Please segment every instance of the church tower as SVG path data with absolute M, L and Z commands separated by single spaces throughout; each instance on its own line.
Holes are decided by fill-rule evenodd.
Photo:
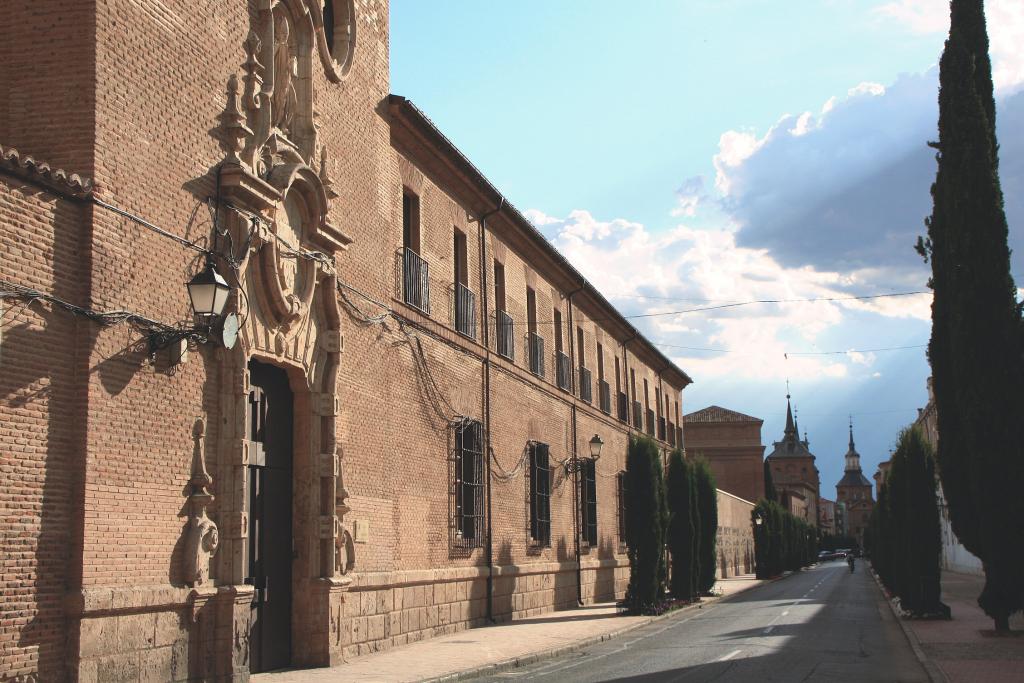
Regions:
M 860 454 L 856 451 L 853 434 L 851 417 L 848 450 L 844 457 L 845 461 L 844 476 L 836 485 L 837 493 L 837 503 L 843 504 L 846 509 L 846 518 L 847 534 L 857 539 L 859 543 L 863 546 L 863 538 L 873 506 L 872 484 L 863 474 L 860 461 Z
M 780 501 L 791 513 L 813 525 L 817 525 L 820 490 L 819 472 L 815 464 L 816 459 L 809 449 L 809 442 L 805 439 L 801 440 L 793 413 L 790 396 L 787 392 L 787 410 L 786 423 L 782 440 L 774 443 L 774 449 L 767 459 L 772 476 L 773 483 L 780 497 Z

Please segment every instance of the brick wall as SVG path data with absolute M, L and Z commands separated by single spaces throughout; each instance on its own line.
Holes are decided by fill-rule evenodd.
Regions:
M 74 580 L 74 540 L 77 516 L 71 503 L 76 496 L 84 398 L 80 389 L 84 374 L 78 345 L 86 340 L 75 318 L 39 305 L 0 301 L 0 549 L 0 670 L 6 678 L 36 672 L 43 678 L 60 676 L 65 649 L 64 597 L 66 584 Z M 73 301 L 80 300 L 80 261 L 84 208 L 12 177 L 2 174 L 0 184 L 0 279 L 53 293 Z

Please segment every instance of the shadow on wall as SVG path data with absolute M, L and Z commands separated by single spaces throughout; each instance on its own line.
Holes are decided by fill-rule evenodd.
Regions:
M 515 579 L 503 577 L 494 581 L 494 591 L 492 605 L 492 617 L 494 621 L 509 621 L 512 617 L 514 588 Z M 512 549 L 510 541 L 504 540 L 499 545 L 494 556 L 496 565 L 507 566 L 511 564 L 512 556 Z
M 2 454 L 16 465 L 13 472 L 4 476 L 2 487 L 24 487 L 28 501 L 12 501 L 11 513 L 25 519 L 27 528 L 22 536 L 4 539 L 0 568 L 24 580 L 6 596 L 25 605 L 16 613 L 5 613 L 5 617 L 31 616 L 17 631 L 17 648 L 23 648 L 28 661 L 12 662 L 6 657 L 18 654 L 4 651 L 3 658 L 10 666 L 34 667 L 36 680 L 64 680 L 72 675 L 78 647 L 78 629 L 69 629 L 65 609 L 68 593 L 81 588 L 82 501 L 86 448 L 87 392 L 87 362 L 95 344 L 98 327 L 67 312 L 37 304 L 5 306 L 0 321 L 0 400 L 5 401 L 5 414 L 16 419 L 7 424 L 30 438 L 30 447 Z M 84 210 L 64 211 L 65 200 L 54 200 L 53 247 L 46 260 L 51 264 L 85 264 L 79 246 Z M 50 294 L 78 305 L 90 301 L 90 292 L 76 272 L 76 267 L 54 267 Z M 20 552 L 33 558 L 34 565 L 14 567 L 9 564 Z M 31 322 L 16 323 L 17 318 L 30 310 Z M 18 188 L 25 195 L 35 194 L 30 187 Z

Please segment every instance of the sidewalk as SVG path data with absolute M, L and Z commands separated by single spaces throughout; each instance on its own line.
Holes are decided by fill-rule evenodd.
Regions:
M 946 571 L 942 577 L 942 600 L 952 609 L 952 621 L 905 619 L 899 620 L 916 638 L 924 655 L 938 666 L 951 683 L 982 681 L 989 683 L 1020 681 L 1024 678 L 1024 644 L 1024 617 L 1018 614 L 1011 618 L 1010 625 L 1017 635 L 1009 637 L 992 636 L 993 623 L 976 603 L 984 583 L 984 577 Z
M 259 683 L 340 682 L 405 682 L 443 680 L 455 680 L 486 671 L 498 671 L 529 663 L 584 647 L 613 637 L 662 617 L 617 616 L 614 603 L 600 603 L 576 609 L 552 612 L 500 625 L 467 630 L 360 657 L 349 663 L 331 668 L 292 670 L 255 675 L 250 678 Z M 701 605 L 707 605 L 767 582 L 745 575 L 719 581 L 714 589 L 722 595 L 702 600 Z

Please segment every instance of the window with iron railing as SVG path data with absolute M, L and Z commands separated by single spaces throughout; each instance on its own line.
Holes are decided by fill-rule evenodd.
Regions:
M 655 434 L 655 414 L 653 410 L 648 408 L 646 412 L 646 428 L 645 430 L 649 435 L 654 436 Z
M 676 426 L 676 444 L 681 447 L 684 447 L 683 430 L 681 426 Z
M 509 314 L 503 310 L 496 310 L 496 344 L 498 354 L 510 360 L 514 360 L 514 343 L 513 320 Z
M 475 294 L 467 287 L 460 283 L 455 283 L 455 323 L 456 329 L 459 333 L 472 339 L 476 339 L 476 309 Z
M 543 547 L 550 546 L 550 507 L 551 473 L 549 454 L 549 448 L 547 444 L 534 442 L 529 445 L 530 457 L 530 537 L 533 545 Z
M 556 351 L 555 355 L 556 361 L 556 383 L 559 388 L 566 391 L 570 391 L 571 377 L 570 360 L 568 355 L 560 351 Z
M 484 477 L 482 423 L 472 420 L 465 420 L 454 427 L 454 450 L 450 459 L 451 471 L 451 500 L 453 517 L 451 526 L 453 546 L 466 548 L 479 547 L 484 542 Z
M 610 400 L 611 396 L 609 383 L 603 380 L 599 382 L 599 409 L 607 414 L 611 414 L 611 402 Z
M 676 434 L 675 425 L 669 420 L 667 430 L 668 440 L 671 445 L 676 446 Z
M 657 433 L 658 439 L 662 441 L 666 441 L 666 422 L 664 417 L 658 417 L 657 420 Z
M 638 430 L 643 430 L 643 409 L 639 401 L 633 400 L 633 407 L 632 426 Z
M 545 345 L 544 338 L 536 333 L 531 332 L 528 336 L 529 358 L 530 371 L 534 374 L 541 378 L 545 377 Z
M 617 416 L 620 421 L 628 423 L 628 399 L 626 393 L 620 391 L 617 395 Z
M 428 314 L 430 313 L 429 281 L 429 264 L 418 254 L 409 248 L 405 248 L 401 251 L 402 269 L 403 300 L 408 304 Z
M 581 467 L 579 478 L 580 493 L 579 497 L 581 526 L 581 542 L 591 546 L 596 546 L 598 542 L 597 526 L 596 475 L 596 465 L 593 459 L 580 459 Z
M 592 401 L 592 374 L 589 369 L 581 366 L 578 369 L 579 395 L 582 400 L 591 403 Z

